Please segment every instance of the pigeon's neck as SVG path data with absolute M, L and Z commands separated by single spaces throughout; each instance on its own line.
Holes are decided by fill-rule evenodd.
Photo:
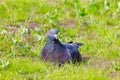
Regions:
M 61 44 L 59 40 L 52 37 L 50 37 L 48 36 L 46 44 L 48 45 Z
M 60 51 L 64 51 L 65 47 L 63 45 L 59 40 L 54 38 L 49 37 L 47 38 L 46 47 L 49 48 L 49 52 L 52 52 L 57 51 L 59 54 Z

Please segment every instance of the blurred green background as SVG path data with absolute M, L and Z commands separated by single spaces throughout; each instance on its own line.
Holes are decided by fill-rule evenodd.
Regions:
M 26 80 L 83 80 L 119 80 L 120 76 L 120 0 L 0 0 L 0 80 L 17 80 L 21 79 Z M 40 60 L 39 56 L 41 50 L 45 44 L 46 40 L 47 32 L 50 28 L 54 28 L 58 29 L 59 33 L 59 37 L 60 41 L 66 43 L 71 41 L 84 43 L 84 46 L 80 47 L 79 50 L 83 57 L 83 62 L 80 64 L 66 64 L 61 67 L 55 66 L 50 63 L 44 63 Z

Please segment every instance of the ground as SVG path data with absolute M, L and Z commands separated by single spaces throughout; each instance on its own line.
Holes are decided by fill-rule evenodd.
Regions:
M 112 80 L 119 80 L 120 78 L 120 21 L 120 1 L 118 0 L 112 1 L 114 0 L 0 0 L 0 80 L 14 80 L 12 79 L 19 80 L 56 80 Z M 44 45 L 46 40 L 47 32 L 50 28 L 54 28 L 58 29 L 59 33 L 59 37 L 60 41 L 66 43 L 71 41 L 84 43 L 85 44 L 78 49 L 81 53 L 83 60 L 81 63 L 74 64 L 72 63 L 66 63 L 60 67 L 47 62 L 43 63 L 40 59 L 40 52 Z

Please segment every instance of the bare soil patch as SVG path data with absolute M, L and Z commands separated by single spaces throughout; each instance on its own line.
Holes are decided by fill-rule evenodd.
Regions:
M 110 68 L 111 64 L 111 61 L 100 57 L 94 56 L 83 55 L 83 61 L 86 61 L 87 62 L 86 66 L 100 67 L 101 67 L 104 68 L 102 67 Z
M 29 22 L 29 28 L 34 30 L 34 29 L 38 27 L 38 22 Z
M 76 21 L 75 20 L 71 20 L 69 19 L 64 22 L 63 23 L 59 22 L 57 24 L 58 26 L 69 27 L 74 27 L 76 25 Z

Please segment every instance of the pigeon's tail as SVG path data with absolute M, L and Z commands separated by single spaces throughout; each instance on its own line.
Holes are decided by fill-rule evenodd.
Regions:
M 81 43 L 73 43 L 73 41 L 69 41 L 71 42 L 68 42 L 68 44 L 72 44 L 77 48 L 78 48 L 83 45 L 85 44 Z
M 72 43 L 75 44 L 76 47 L 78 48 L 83 45 L 85 44 L 82 43 Z

